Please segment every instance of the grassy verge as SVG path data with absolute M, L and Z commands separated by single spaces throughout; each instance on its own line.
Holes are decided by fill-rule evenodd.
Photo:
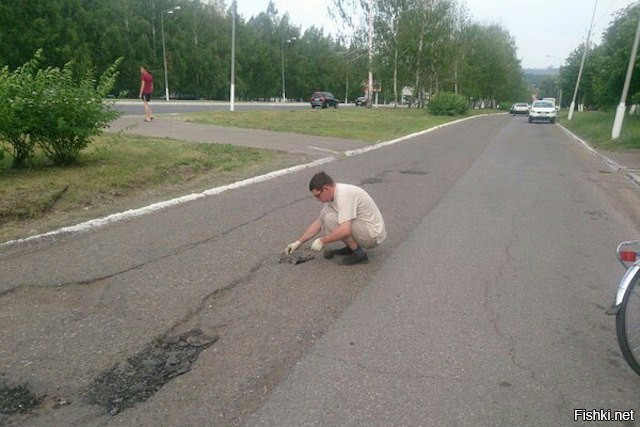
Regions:
M 36 157 L 33 169 L 12 170 L 7 155 L 0 164 L 0 242 L 40 233 L 71 224 L 224 184 L 308 161 L 304 156 L 217 144 L 195 143 L 166 139 L 148 138 L 122 134 L 106 134 L 98 139 L 83 152 L 79 163 L 73 167 L 63 168 L 51 166 L 42 156 Z M 425 110 L 381 108 L 377 109 L 352 108 L 341 109 L 276 111 L 260 110 L 231 112 L 221 111 L 186 114 L 180 117 L 191 122 L 356 139 L 371 143 L 391 139 L 458 119 L 461 116 L 449 117 L 430 116 Z M 491 110 L 476 110 L 468 115 L 496 112 Z
M 463 116 L 432 116 L 423 109 L 391 108 L 342 108 L 312 109 L 302 110 L 255 110 L 231 112 L 227 111 L 209 111 L 178 115 L 176 118 L 193 123 L 223 126 L 228 126 L 304 134 L 360 140 L 373 143 L 392 139 L 458 119 Z M 467 115 L 490 113 L 498 110 L 475 110 Z
M 104 135 L 96 140 L 81 156 L 81 161 L 73 167 L 63 168 L 51 166 L 41 156 L 35 159 L 35 167 L 24 170 L 14 170 L 10 168 L 10 159 L 6 157 L 0 164 L 0 241 L 43 232 L 61 226 L 73 224 L 88 219 L 209 188 L 306 161 L 303 157 L 268 151 L 217 144 L 196 143 L 164 139 L 156 139 L 125 135 Z
M 615 116 L 615 111 L 610 112 L 594 111 L 575 112 L 571 121 L 567 120 L 567 111 L 562 111 L 559 116 L 559 122 L 580 137 L 588 141 L 594 146 L 601 149 L 613 151 L 621 149 L 640 149 L 640 117 L 633 117 L 625 116 L 622 131 L 619 139 L 615 141 L 611 141 L 611 133 Z

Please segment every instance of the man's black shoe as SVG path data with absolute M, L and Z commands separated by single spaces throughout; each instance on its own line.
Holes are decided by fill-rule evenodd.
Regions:
M 363 254 L 353 253 L 345 258 L 340 262 L 344 265 L 353 265 L 359 263 L 365 262 L 368 260 L 368 256 L 366 252 L 362 253 Z
M 324 251 L 324 256 L 326 259 L 330 259 L 334 257 L 336 255 L 349 255 L 353 253 L 353 251 L 347 246 L 344 247 L 339 249 L 328 249 Z

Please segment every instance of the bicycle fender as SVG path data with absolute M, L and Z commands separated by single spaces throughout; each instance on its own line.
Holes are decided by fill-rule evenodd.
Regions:
M 613 305 L 607 312 L 607 314 L 616 314 L 623 300 L 625 294 L 629 286 L 633 283 L 640 279 L 640 264 L 637 263 L 628 268 L 621 280 L 616 293 L 615 301 Z

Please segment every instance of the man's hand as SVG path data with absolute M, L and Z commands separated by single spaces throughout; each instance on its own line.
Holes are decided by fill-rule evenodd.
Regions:
M 285 252 L 287 255 L 291 255 L 291 253 L 297 249 L 301 244 L 302 243 L 298 240 L 290 244 L 286 247 Z
M 316 239 L 315 239 L 311 246 L 311 250 L 319 252 L 320 251 L 321 251 L 324 245 L 321 240 L 320 238 Z

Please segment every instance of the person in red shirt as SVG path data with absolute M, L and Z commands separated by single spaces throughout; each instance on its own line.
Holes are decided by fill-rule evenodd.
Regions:
M 149 71 L 144 66 L 140 66 L 141 82 L 139 94 L 139 98 L 142 98 L 144 103 L 144 108 L 146 117 L 144 121 L 150 122 L 153 118 L 153 114 L 149 104 L 153 90 L 153 77 Z

